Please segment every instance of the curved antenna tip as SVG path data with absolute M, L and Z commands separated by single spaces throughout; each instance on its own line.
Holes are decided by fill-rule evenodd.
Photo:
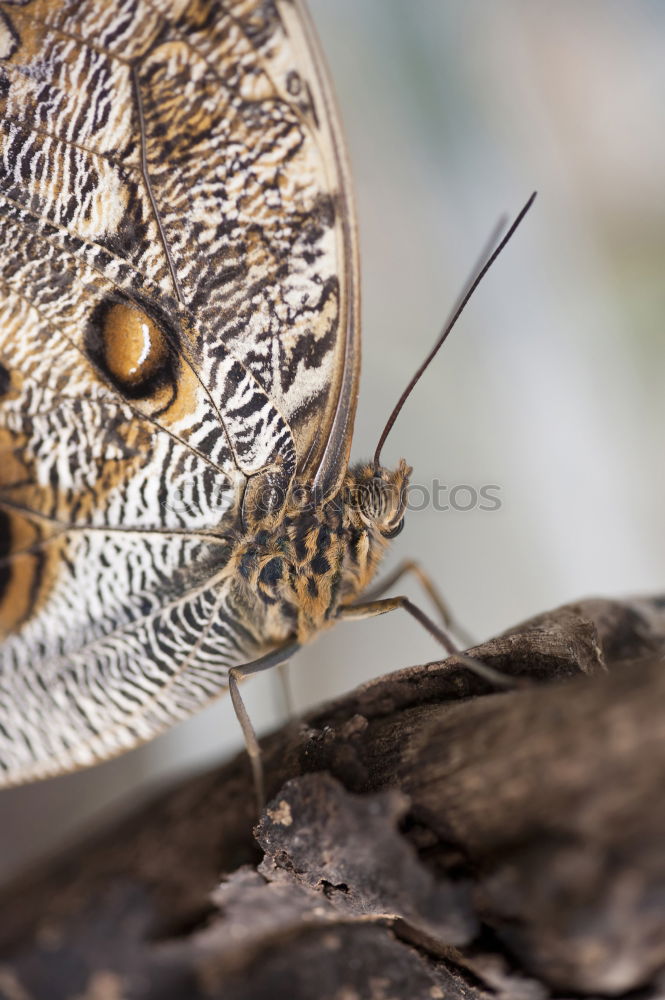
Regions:
M 472 276 L 445 325 L 434 346 L 406 387 L 392 411 L 381 434 L 374 456 L 373 462 L 375 469 L 379 469 L 381 452 L 387 438 L 406 401 L 417 383 L 444 343 L 479 284 L 508 243 L 531 207 L 537 195 L 535 189 L 531 194 L 505 234 L 497 244 L 498 235 L 503 228 L 503 219 L 493 233 L 488 248 L 484 252 L 474 270 Z

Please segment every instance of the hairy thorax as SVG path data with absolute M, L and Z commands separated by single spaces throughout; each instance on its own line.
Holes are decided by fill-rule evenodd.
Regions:
M 340 493 L 320 503 L 297 482 L 277 525 L 266 527 L 259 518 L 237 541 L 230 567 L 236 590 L 236 599 L 245 606 L 249 620 L 261 625 L 261 634 L 276 644 L 292 639 L 304 643 L 333 623 L 342 609 L 358 600 L 373 577 L 391 538 L 400 531 L 410 470 L 402 461 L 395 472 L 363 465 L 350 468 Z

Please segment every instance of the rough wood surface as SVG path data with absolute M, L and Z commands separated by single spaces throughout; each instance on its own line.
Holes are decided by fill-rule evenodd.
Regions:
M 518 680 L 514 688 L 498 693 L 453 660 L 403 670 L 373 682 L 312 713 L 299 728 L 287 727 L 264 741 L 271 802 L 252 835 L 252 794 L 245 757 L 180 785 L 119 825 L 9 887 L 0 901 L 0 999 L 5 1000 L 357 1000 L 433 1000 L 537 1000 L 548 997 L 665 996 L 665 598 L 624 601 L 588 600 L 545 614 L 475 649 L 474 655 Z

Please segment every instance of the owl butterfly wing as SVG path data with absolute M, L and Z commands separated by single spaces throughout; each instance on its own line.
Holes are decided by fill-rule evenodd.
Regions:
M 298 472 L 334 489 L 348 456 L 358 363 L 355 241 L 339 140 L 306 15 L 294 1 L 132 0 L 27 0 L 0 3 L 0 631 L 0 783 L 14 783 L 88 764 L 142 741 L 206 702 L 224 686 L 228 667 L 260 653 L 264 637 L 236 604 L 228 572 L 228 533 L 247 479 L 273 467 L 287 480 Z

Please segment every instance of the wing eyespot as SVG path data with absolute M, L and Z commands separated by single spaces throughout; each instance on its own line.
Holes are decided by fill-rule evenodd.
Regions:
M 169 355 L 167 343 L 161 330 L 148 315 L 132 306 L 116 303 L 108 308 L 102 320 L 102 334 L 105 365 L 108 374 L 117 382 L 130 391 L 141 390 L 141 394 L 145 394 L 145 388 L 157 378 L 168 363 Z
M 0 398 L 1 398 L 9 393 L 11 386 L 11 375 L 7 368 L 0 362 Z
M 11 572 L 7 561 L 11 551 L 11 523 L 8 515 L 4 511 L 0 510 L 0 603 L 2 602 L 9 585 L 11 577 Z
M 136 302 L 111 300 L 101 303 L 92 315 L 86 342 L 88 356 L 107 379 L 128 399 L 152 399 L 163 396 L 165 390 L 170 395 L 175 394 L 177 378 L 177 351 L 174 345 L 174 334 L 163 321 Z
M 36 532 L 27 520 L 20 515 L 0 509 L 0 640 L 19 629 L 39 605 L 49 589 L 48 559 L 43 552 L 30 550 L 37 540 Z

